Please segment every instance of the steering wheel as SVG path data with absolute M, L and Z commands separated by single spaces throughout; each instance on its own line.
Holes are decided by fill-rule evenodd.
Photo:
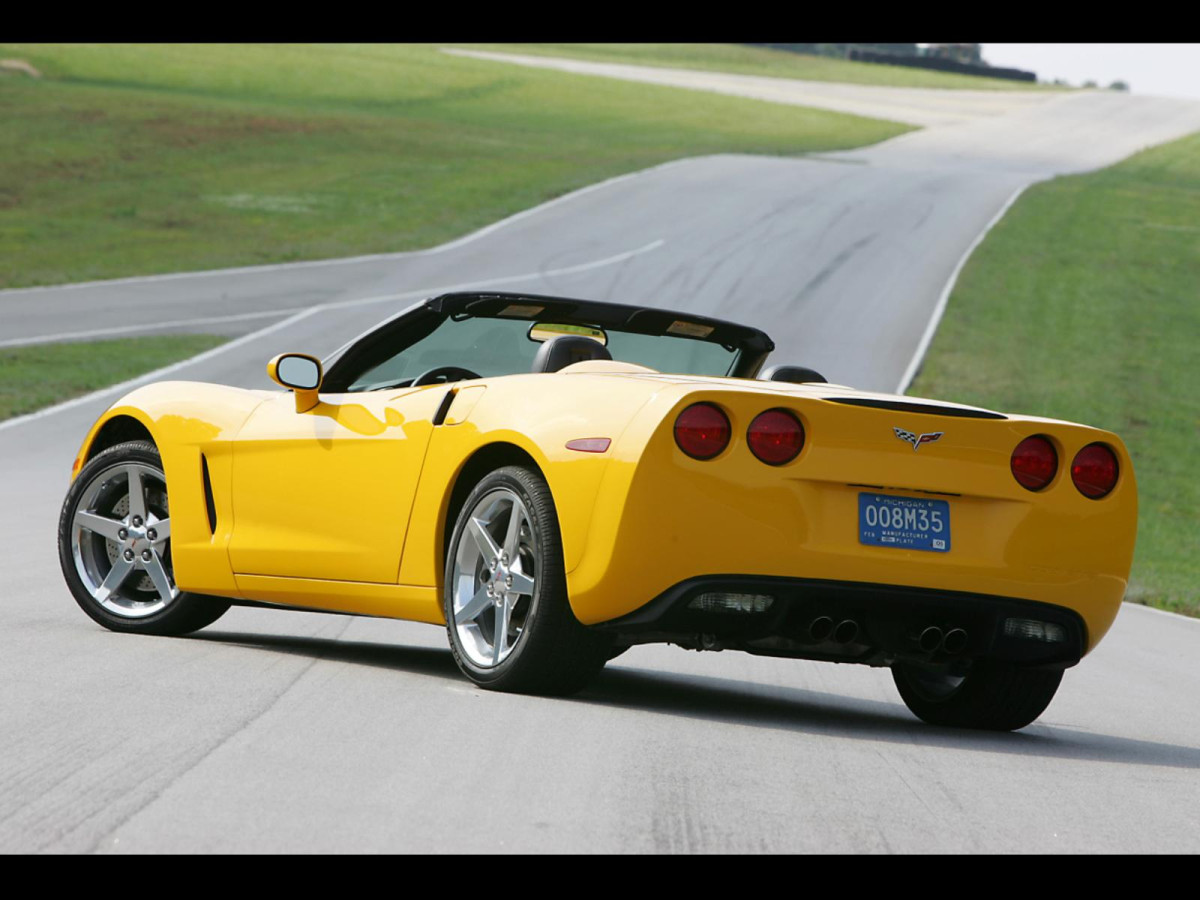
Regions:
M 409 385 L 413 387 L 471 379 L 477 379 L 481 376 L 470 370 L 457 366 L 440 366 L 428 370 L 420 374 Z

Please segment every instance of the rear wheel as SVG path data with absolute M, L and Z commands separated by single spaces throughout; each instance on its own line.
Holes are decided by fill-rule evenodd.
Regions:
M 557 516 L 548 486 L 537 472 L 514 466 L 493 471 L 479 482 L 464 503 L 449 544 L 445 572 L 444 607 L 449 643 L 458 666 L 471 680 L 482 687 L 503 691 L 564 695 L 579 691 L 603 666 L 612 647 L 609 638 L 591 631 L 576 620 L 568 600 Z
M 1003 731 L 1015 730 L 1030 724 L 1046 709 L 1053 698 L 1063 677 L 1063 671 L 1022 668 L 1001 662 L 978 660 L 954 668 L 937 668 L 907 663 L 896 663 L 892 668 L 893 678 L 904 702 L 913 713 L 929 724 Z
M 165 477 L 160 456 L 153 444 L 139 441 L 120 444 L 97 455 L 85 465 L 69 489 L 61 512 L 58 533 L 60 564 L 67 583 L 78 605 L 96 622 L 114 631 L 170 635 L 186 634 L 211 624 L 229 608 L 229 601 L 180 591 L 175 582 L 171 553 L 171 522 Z

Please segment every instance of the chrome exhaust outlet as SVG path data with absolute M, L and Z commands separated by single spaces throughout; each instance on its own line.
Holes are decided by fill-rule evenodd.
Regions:
M 810 638 L 814 641 L 820 643 L 827 639 L 834 628 L 834 624 L 832 619 L 826 616 L 821 616 L 814 619 L 810 624 L 808 631 Z
M 921 634 L 919 640 L 919 646 L 922 651 L 929 654 L 936 652 L 942 644 L 943 640 L 943 630 L 935 626 L 929 626 Z
M 843 644 L 852 643 L 857 636 L 859 631 L 859 627 L 856 621 L 847 619 L 839 623 L 834 631 L 833 636 L 836 643 Z
M 958 628 L 954 628 L 947 632 L 942 642 L 942 649 L 948 654 L 954 655 L 959 653 L 966 649 L 969 640 L 968 634 L 964 629 Z

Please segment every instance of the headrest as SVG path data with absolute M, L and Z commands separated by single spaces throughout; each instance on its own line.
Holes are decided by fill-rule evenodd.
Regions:
M 535 373 L 545 373 L 556 372 L 568 365 L 587 360 L 612 360 L 611 355 L 605 347 L 597 341 L 587 337 L 571 335 L 560 335 L 543 343 L 537 352 L 530 370 Z
M 759 380 L 795 383 L 827 383 L 827 379 L 816 371 L 807 367 L 786 365 L 776 365 L 768 368 L 758 376 Z

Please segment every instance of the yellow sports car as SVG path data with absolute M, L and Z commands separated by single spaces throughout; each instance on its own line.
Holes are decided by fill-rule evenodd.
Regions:
M 117 631 L 178 635 L 205 627 L 232 605 L 265 605 L 407 619 L 445 626 L 457 665 L 478 685 L 502 690 L 565 694 L 579 690 L 610 659 L 635 643 L 668 642 L 689 648 L 889 666 L 908 708 L 931 723 L 1009 730 L 1029 724 L 1048 706 L 1063 675 L 1102 639 L 1116 616 L 1128 579 L 1136 527 L 1136 487 L 1129 456 L 1118 436 L 1082 425 L 842 387 L 798 365 L 762 368 L 774 344 L 757 329 L 685 313 L 581 300 L 494 293 L 453 293 L 413 306 L 342 348 L 325 361 L 290 352 L 269 361 L 268 374 L 290 393 L 175 381 L 138 388 L 105 411 L 81 444 L 59 525 L 62 572 L 77 602 L 96 622 Z

